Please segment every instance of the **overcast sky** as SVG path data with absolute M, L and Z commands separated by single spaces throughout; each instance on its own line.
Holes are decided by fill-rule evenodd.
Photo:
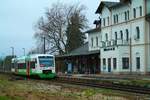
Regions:
M 18 57 L 19 56 L 23 55 L 23 49 L 21 48 L 25 48 L 26 49 L 26 53 L 32 48 L 36 46 L 35 41 L 33 37 L 34 33 L 34 29 L 33 28 L 39 17 L 44 15 L 45 9 L 52 6 L 50 5 L 57 2 L 57 0 L 0 0 L 0 56 L 3 55 L 10 55 L 11 53 L 11 48 L 9 47 L 13 46 L 15 49 L 15 55 L 16 53 Z M 96 20 L 97 16 L 96 14 L 95 16 L 95 12 L 100 2 L 100 0 L 59 0 L 60 2 L 72 4 L 73 3 L 77 3 L 84 4 L 87 8 L 87 12 L 86 14 L 89 21 L 89 25 L 92 27 L 93 26 L 92 24 L 95 18 Z

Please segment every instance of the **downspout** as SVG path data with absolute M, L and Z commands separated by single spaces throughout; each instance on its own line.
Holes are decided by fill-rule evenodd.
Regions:
M 130 62 L 130 74 L 132 74 L 132 22 L 130 22 L 130 33 L 129 46 L 129 54 L 130 60 L 129 58 Z M 132 9 L 131 8 L 131 2 L 129 5 L 130 10 L 129 19 L 130 20 L 132 18 L 131 13 Z
M 104 72 L 102 68 L 103 65 L 102 64 L 101 50 L 101 46 L 99 50 L 100 52 L 99 56 L 100 64 L 100 73 L 102 73 L 102 70 Z M 102 21 L 100 21 L 100 36 L 99 34 L 100 38 L 100 45 L 102 40 L 101 35 L 102 35 L 101 31 L 101 27 Z M 100 17 L 100 14 L 99 15 Z M 101 19 L 100 18 L 100 20 L 101 20 Z
M 101 68 L 102 64 L 101 66 L 101 45 L 100 47 L 101 43 L 101 21 L 100 23 L 100 24 L 99 28 L 100 26 L 99 39 L 100 41 L 97 42 L 100 42 L 99 45 L 99 56 L 98 56 L 100 64 L 99 62 L 99 69 L 100 75 L 102 70 Z M 101 20 L 101 19 L 100 18 L 100 20 Z
M 110 21 L 108 26 L 111 26 L 110 29 L 110 43 L 112 39 L 112 34 L 113 36 L 112 32 L 112 8 L 108 8 L 110 12 L 110 14 L 109 21 Z M 111 68 L 111 72 L 113 72 L 113 68 L 112 63 L 113 61 L 111 56 L 110 60 L 111 58 L 111 66 L 110 66 Z
M 145 66 L 146 72 L 148 75 L 149 69 L 150 65 L 149 67 L 149 61 L 148 61 L 150 57 L 150 19 L 148 18 L 147 20 L 146 17 L 148 15 L 147 8 L 148 10 L 147 4 L 148 6 L 147 2 L 148 4 L 147 0 L 144 0 L 144 5 L 145 3 L 144 7 L 145 5 L 145 22 L 144 20 L 145 24 L 145 35 L 146 39 L 144 40 L 146 41 L 145 44 L 146 42 L 145 49 L 145 57 L 146 61 L 145 59 Z M 147 25 L 148 22 L 148 27 Z M 146 26 L 147 26 L 147 27 L 146 28 Z M 148 29 L 147 30 L 147 28 L 148 28 Z
M 148 56 L 150 60 L 150 19 L 148 23 L 149 23 L 149 30 L 148 28 L 149 33 L 148 31 L 149 36 L 148 39 L 149 37 L 148 41 L 149 39 L 148 44 L 148 48 L 149 50 L 148 51 L 149 55 Z M 150 64 L 148 64 L 148 67 L 150 67 Z

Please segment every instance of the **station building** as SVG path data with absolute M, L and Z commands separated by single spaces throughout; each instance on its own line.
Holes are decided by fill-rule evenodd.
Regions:
M 88 33 L 88 37 L 87 42 L 83 45 L 68 53 L 60 56 L 56 56 L 56 72 L 60 72 L 64 73 L 66 71 L 67 73 L 76 74 L 99 74 L 101 73 L 100 50 L 100 34 L 99 36 L 100 30 L 100 20 L 95 20 L 94 23 L 96 26 L 96 27 L 85 32 L 84 32 L 85 34 Z
M 95 13 L 99 15 L 99 19 L 94 21 L 94 24 L 96 24 L 95 28 L 87 31 L 84 33 L 88 33 L 88 42 L 84 45 L 74 50 L 68 54 L 63 55 L 61 56 L 57 56 L 56 59 L 57 72 L 62 72 L 62 70 L 67 71 L 71 70 L 72 73 L 85 74 L 85 73 L 92 74 L 100 73 L 103 74 L 146 74 L 150 73 L 150 0 L 120 0 L 120 2 L 101 1 Z
M 100 61 L 99 56 L 100 52 L 99 48 L 98 50 L 94 49 L 96 50 L 90 50 L 89 52 L 89 44 L 87 41 L 85 44 L 74 50 L 67 54 L 65 54 L 60 56 L 56 56 L 56 71 L 57 73 L 61 73 L 78 74 L 100 74 Z
M 105 73 L 107 74 L 111 73 L 116 74 L 127 74 L 131 73 L 140 74 L 146 74 L 150 72 L 150 0 L 120 0 L 120 2 L 116 2 L 102 1 L 96 11 L 96 14 L 99 14 L 100 18 L 100 24 L 99 28 L 100 28 L 99 32 L 92 33 L 89 33 L 89 50 L 93 50 L 96 45 L 100 45 L 100 59 L 101 73 Z M 93 42 L 95 38 L 95 41 L 99 41 L 101 43 Z

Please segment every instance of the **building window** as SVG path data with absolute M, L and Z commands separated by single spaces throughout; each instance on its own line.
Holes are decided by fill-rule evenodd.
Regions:
M 136 18 L 136 9 L 134 7 L 133 12 L 134 18 Z
M 128 57 L 124 57 L 123 59 L 122 57 L 122 65 L 123 69 L 129 69 L 129 58 Z
M 117 42 L 117 32 L 115 32 L 115 39 Z
M 18 69 L 26 69 L 26 63 L 19 63 L 18 65 Z
M 117 32 L 115 32 L 115 42 L 114 40 L 115 46 L 117 44 L 117 40 L 118 36 L 117 37 Z
M 139 69 L 140 69 L 140 57 L 136 57 L 136 68 Z
M 124 32 L 120 31 L 121 40 L 123 40 L 123 33 Z
M 127 12 L 128 20 L 130 19 L 129 16 L 130 18 L 129 14 L 129 10 Z
M 114 14 L 113 18 L 114 16 L 114 25 L 116 23 L 116 19 Z
M 127 12 L 124 12 L 125 16 L 125 21 L 127 21 Z
M 107 17 L 108 24 L 109 26 L 109 17 Z
M 142 6 L 140 6 L 140 16 L 142 16 Z
M 93 48 L 93 38 L 91 38 L 91 43 Z
M 130 40 L 129 39 L 129 32 L 127 28 L 126 30 L 126 41 Z
M 106 60 L 107 59 L 103 58 L 103 66 L 106 66 Z
M 96 44 L 98 48 L 98 37 L 96 37 Z
M 103 26 L 105 26 L 105 17 L 103 20 Z
M 116 15 L 116 23 L 118 23 L 118 15 Z
M 108 41 L 108 34 L 106 32 L 105 37 L 106 41 Z
M 113 69 L 116 69 L 117 67 L 117 59 L 115 58 L 113 58 Z
M 137 39 L 140 39 L 140 31 L 139 27 L 136 27 Z
M 111 65 L 111 58 L 108 58 L 108 65 L 109 71 L 110 73 Z

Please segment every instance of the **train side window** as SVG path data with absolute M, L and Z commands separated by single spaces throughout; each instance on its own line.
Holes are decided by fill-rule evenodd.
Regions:
M 26 63 L 19 63 L 18 65 L 18 69 L 25 69 L 26 67 Z

